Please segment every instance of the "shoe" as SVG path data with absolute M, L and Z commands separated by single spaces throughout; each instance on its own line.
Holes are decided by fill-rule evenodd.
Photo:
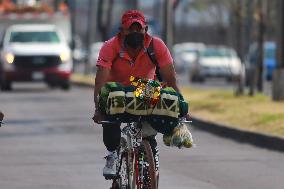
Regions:
M 117 176 L 116 170 L 117 162 L 117 158 L 118 160 L 117 155 L 115 151 L 114 153 L 112 153 L 105 157 L 106 161 L 106 164 L 104 168 L 103 169 L 103 176 L 107 179 L 111 179 Z

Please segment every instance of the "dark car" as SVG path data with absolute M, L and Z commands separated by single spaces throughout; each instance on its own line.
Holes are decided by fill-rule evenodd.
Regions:
M 275 70 L 277 64 L 276 59 L 276 43 L 271 41 L 268 41 L 264 43 L 263 48 L 264 52 L 263 61 L 263 73 L 264 78 L 268 81 L 272 80 L 274 70 Z M 249 52 L 246 58 L 245 64 L 246 72 L 246 80 L 247 84 L 249 79 L 250 81 L 250 76 L 252 76 L 252 74 L 257 65 L 257 63 L 259 55 L 259 49 L 257 43 L 253 43 L 250 47 Z

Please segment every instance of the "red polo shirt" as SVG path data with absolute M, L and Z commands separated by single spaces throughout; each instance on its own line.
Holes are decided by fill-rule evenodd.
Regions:
M 124 85 L 130 85 L 129 77 L 132 76 L 143 78 L 154 79 L 156 67 L 149 57 L 146 50 L 150 46 L 151 36 L 146 34 L 144 42 L 144 47 L 139 53 L 134 63 L 132 59 L 128 54 L 124 48 L 122 44 L 123 44 L 119 34 L 105 42 L 100 51 L 99 56 L 97 62 L 97 66 L 101 66 L 106 68 L 111 69 L 110 75 L 108 81 L 118 82 Z M 156 37 L 153 37 L 153 42 L 154 50 L 160 69 L 168 65 L 173 64 L 173 59 L 168 49 L 162 40 Z

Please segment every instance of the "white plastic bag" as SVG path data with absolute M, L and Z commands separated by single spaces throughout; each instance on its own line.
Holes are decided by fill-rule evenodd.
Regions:
M 163 138 L 164 144 L 168 146 L 175 146 L 179 148 L 184 148 L 182 147 L 189 148 L 196 146 L 194 145 L 192 135 L 185 123 L 179 123 L 179 124 L 173 131 L 172 135 L 164 135 Z

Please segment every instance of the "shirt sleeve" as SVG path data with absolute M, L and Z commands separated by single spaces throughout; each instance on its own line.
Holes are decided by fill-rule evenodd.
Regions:
M 153 43 L 155 51 L 156 57 L 157 60 L 160 68 L 162 68 L 169 65 L 173 64 L 173 59 L 169 50 L 165 44 L 162 40 L 156 37 L 155 36 Z
M 105 41 L 101 49 L 100 50 L 98 58 L 96 65 L 99 66 L 105 67 L 106 68 L 111 69 L 112 65 L 112 61 L 113 61 L 116 55 L 115 52 L 113 44 L 113 41 Z

